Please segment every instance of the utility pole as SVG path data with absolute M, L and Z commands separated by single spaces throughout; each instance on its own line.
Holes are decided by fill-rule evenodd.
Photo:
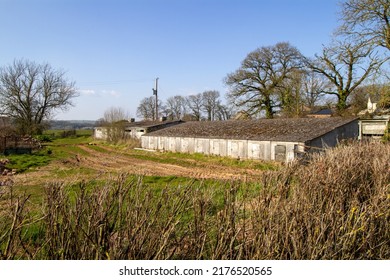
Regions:
M 153 90 L 153 95 L 155 95 L 155 119 L 157 122 L 158 118 L 158 79 L 160 78 L 156 78 L 155 83 L 155 89 L 151 89 Z

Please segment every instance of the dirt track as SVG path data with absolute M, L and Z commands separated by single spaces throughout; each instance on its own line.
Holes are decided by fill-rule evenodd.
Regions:
M 87 156 L 83 155 L 80 159 L 80 164 L 98 170 L 116 171 L 142 175 L 167 176 L 171 176 L 195 178 L 208 178 L 230 180 L 246 179 L 244 177 L 251 177 L 262 174 L 259 170 L 225 167 L 215 164 L 199 165 L 193 160 L 189 159 L 185 160 L 181 159 L 177 164 L 171 164 L 135 158 L 130 155 L 132 154 L 123 152 L 119 153 L 114 149 L 103 147 L 108 152 L 97 152 L 86 146 L 80 146 L 83 150 L 87 152 Z M 184 166 L 180 163 L 184 162 L 189 163 Z
M 258 179 L 263 171 L 254 169 L 247 169 L 239 167 L 224 166 L 213 162 L 199 162 L 190 158 L 180 158 L 176 164 L 159 162 L 154 160 L 143 159 L 134 155 L 132 151 L 120 150 L 104 146 L 98 146 L 99 149 L 86 145 L 75 145 L 80 151 L 80 153 L 74 153 L 67 159 L 53 162 L 47 166 L 43 167 L 36 171 L 14 176 L 14 181 L 26 185 L 35 184 L 57 179 L 52 175 L 54 170 L 58 173 L 60 171 L 64 174 L 73 170 L 72 176 L 61 176 L 61 180 L 74 180 L 81 177 L 84 179 L 96 177 L 103 174 L 120 173 L 124 173 L 151 176 L 171 176 L 204 179 L 237 180 L 250 181 Z M 77 169 L 82 170 L 88 170 L 88 175 L 81 173 L 77 177 Z M 157 153 L 152 155 L 156 158 L 159 154 Z

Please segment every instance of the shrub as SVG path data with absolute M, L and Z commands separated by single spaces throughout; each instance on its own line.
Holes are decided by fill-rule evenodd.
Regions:
M 39 135 L 35 138 L 40 142 L 52 142 L 52 137 L 49 135 L 41 134 L 43 135 Z
M 61 132 L 60 137 L 61 138 L 76 137 L 77 133 L 75 129 L 71 129 L 73 130 L 65 130 Z

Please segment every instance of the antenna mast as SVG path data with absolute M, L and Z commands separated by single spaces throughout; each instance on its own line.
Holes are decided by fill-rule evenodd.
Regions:
M 155 95 L 155 120 L 158 120 L 158 79 L 160 78 L 156 78 L 155 81 L 155 89 L 151 89 L 153 90 L 153 95 Z

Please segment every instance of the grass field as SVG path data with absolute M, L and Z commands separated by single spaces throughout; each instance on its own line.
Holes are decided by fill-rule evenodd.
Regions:
M 295 163 L 287 166 L 259 161 L 240 161 L 228 158 L 140 151 L 132 149 L 137 143 L 123 143 L 115 145 L 94 141 L 87 132 L 63 138 L 50 131 L 51 139 L 43 149 L 32 154 L 12 156 L 10 166 L 19 170 L 18 174 L 6 179 L 5 185 L 0 187 L 0 259 L 390 259 L 390 161 L 390 145 L 381 143 L 363 144 L 359 143 L 330 150 L 322 155 L 316 155 L 305 165 Z

